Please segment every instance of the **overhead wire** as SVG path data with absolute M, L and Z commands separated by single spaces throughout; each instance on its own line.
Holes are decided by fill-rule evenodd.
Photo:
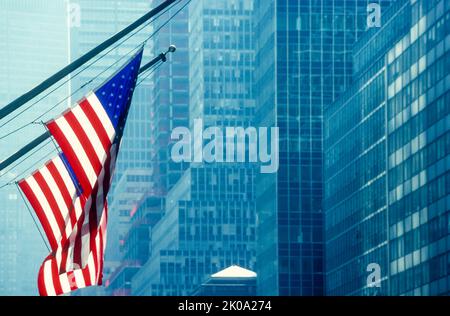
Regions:
M 111 47 L 103 54 L 92 61 L 86 65 L 80 70 L 73 75 L 67 77 L 69 78 L 59 84 L 54 88 L 37 100 L 13 116 L 1 125 L 0 129 L 3 128 L 16 118 L 21 115 L 35 105 L 43 100 L 77 76 L 106 56 L 112 51 L 116 49 L 125 42 L 166 13 L 172 8 L 170 7 L 165 9 L 152 19 L 148 21 L 127 36 Z M 1 140 L 16 132 L 22 129 L 31 124 L 29 123 L 1 137 L 0 138 Z M 150 37 L 144 40 L 141 44 L 147 42 Z M 173 6 L 179 4 L 181 0 L 174 3 Z M 65 102 L 69 97 L 73 95 L 73 93 L 64 99 Z M 152 32 L 152 36 L 159 31 L 159 29 L 153 33 Z M 119 60 L 121 60 L 125 56 L 127 56 L 127 54 L 123 55 Z M 188 0 L 187 4 L 191 1 Z M 114 65 L 118 62 L 116 62 L 112 65 Z M 131 50 L 132 52 L 135 48 Z M 94 80 L 97 78 L 93 78 Z M 182 6 L 185 7 L 186 5 Z M 89 84 L 90 82 L 86 83 Z M 76 93 L 77 91 L 73 92 Z
M 39 159 L 31 166 L 22 171 L 18 174 L 11 180 L 6 183 L 0 187 L 0 189 L 7 186 L 15 184 L 17 180 L 27 174 L 31 171 L 36 168 L 35 165 L 43 164 L 45 161 L 49 160 L 49 156 L 53 153 L 58 151 L 54 149 L 49 152 L 48 152 L 43 156 Z
M 49 138 L 48 140 L 44 142 L 38 146 L 32 151 L 30 152 L 18 162 L 17 162 L 9 168 L 8 169 L 7 171 L 2 172 L 1 176 L 0 174 L 0 179 L 4 177 L 17 167 L 23 163 L 32 156 L 45 147 L 49 144 L 50 144 L 51 140 Z M 1 186 L 0 187 L 1 188 L 2 188 L 13 183 L 9 182 Z
M 69 95 L 62 99 L 52 106 L 46 111 L 35 118 L 31 122 L 23 124 L 23 125 L 15 129 L 0 137 L 0 141 L 1 140 L 10 136 L 16 133 L 33 124 L 38 124 L 38 120 L 42 118 L 63 103 L 80 91 L 114 66 L 125 57 L 129 54 L 141 46 L 137 46 L 129 52 L 121 57 L 116 61 L 112 64 L 107 67 L 99 73 L 89 80 L 84 83 L 78 88 Z

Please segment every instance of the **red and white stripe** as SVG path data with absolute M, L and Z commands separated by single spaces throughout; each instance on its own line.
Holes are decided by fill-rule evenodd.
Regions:
M 78 196 L 74 183 L 62 159 L 58 156 L 47 163 L 40 169 L 27 178 L 20 181 L 19 186 L 36 212 L 51 246 L 52 251 L 41 266 L 38 277 L 38 287 L 41 295 L 60 295 L 83 287 L 102 284 L 103 259 L 106 241 L 107 207 L 106 198 L 110 185 L 115 164 L 118 147 L 115 143 L 111 147 L 95 183 L 87 200 L 84 194 Z
M 85 202 L 83 212 L 66 243 L 58 248 L 47 257 L 41 267 L 38 277 L 38 284 L 40 295 L 60 295 L 81 288 L 89 286 L 102 284 L 102 277 L 104 254 L 106 243 L 107 207 L 106 197 L 110 185 L 115 164 L 115 160 L 117 153 L 117 145 L 114 144 L 111 148 L 111 153 L 107 158 L 96 183 L 93 188 L 89 199 Z M 65 262 L 63 258 L 75 258 L 71 261 L 67 260 Z
M 39 271 L 38 278 L 38 286 L 40 295 L 45 296 L 51 296 L 64 294 L 74 290 L 89 286 L 102 284 L 103 256 L 106 245 L 107 206 L 105 205 L 97 230 L 90 235 L 95 236 L 94 241 L 98 245 L 96 252 L 91 252 L 85 266 L 74 266 L 73 269 L 62 272 L 59 269 L 60 263 L 59 258 L 65 255 L 63 253 L 68 251 L 72 245 L 68 245 L 63 248 L 59 248 L 56 253 L 52 253 L 46 258 Z M 94 258 L 98 258 L 97 262 Z
M 91 92 L 87 97 L 83 99 L 71 109 L 58 118 L 47 123 L 47 127 L 66 156 L 68 160 L 79 180 L 85 196 L 89 195 L 93 189 L 98 177 L 107 158 L 107 156 L 116 134 L 115 130 L 106 112 L 94 92 Z
M 19 181 L 18 185 L 24 193 L 36 213 L 50 244 L 52 251 L 56 250 L 59 245 L 65 243 L 70 235 L 82 213 L 84 202 L 83 198 L 78 197 L 75 186 L 65 165 L 60 156 L 57 156 L 27 178 Z

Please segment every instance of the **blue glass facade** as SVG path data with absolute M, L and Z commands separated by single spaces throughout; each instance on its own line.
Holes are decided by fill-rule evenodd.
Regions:
M 204 281 L 209 275 L 234 264 L 253 270 L 255 263 L 255 239 L 254 166 L 245 164 L 192 163 L 183 176 L 167 193 L 165 214 L 152 233 L 152 252 L 149 260 L 132 280 L 132 293 L 138 295 L 188 295 Z M 254 57 L 252 21 L 253 1 L 218 1 L 206 0 L 192 2 L 189 7 L 189 60 L 187 64 L 189 68 L 189 126 L 192 127 L 194 119 L 202 119 L 204 127 L 247 126 L 251 124 L 253 116 L 254 102 L 252 91 L 252 75 L 254 63 Z M 183 121 L 174 120 L 171 127 L 186 126 Z M 176 74 L 167 73 L 176 78 Z
M 171 160 L 170 149 L 174 142 L 170 138 L 171 131 L 176 127 L 189 126 L 189 60 L 188 37 L 188 6 L 182 10 L 165 26 L 160 29 L 153 39 L 153 52 L 154 56 L 166 50 L 171 44 L 175 44 L 177 48 L 176 52 L 168 56 L 167 62 L 160 67 L 156 68 L 153 74 L 153 80 L 154 84 L 151 105 L 151 118 L 150 122 L 151 134 L 150 141 L 151 159 L 153 174 L 152 178 L 155 186 L 155 191 L 163 197 L 176 183 L 188 166 L 188 163 L 176 163 Z M 159 28 L 172 16 L 177 12 L 180 6 L 176 6 L 158 18 L 154 26 L 155 29 Z M 153 1 L 154 6 L 162 1 Z
M 133 277 L 146 262 L 149 258 L 151 253 L 151 233 L 153 228 L 158 222 L 164 214 L 164 199 L 154 195 L 154 192 L 149 192 L 143 197 L 131 211 L 130 217 L 131 225 L 123 240 L 122 246 L 123 250 L 123 255 L 120 266 L 114 270 L 108 281 L 108 294 L 116 296 L 131 295 L 131 281 Z
M 132 279 L 132 295 L 189 295 L 212 274 L 234 264 L 253 268 L 255 264 L 255 221 L 253 195 L 253 170 L 244 168 L 190 167 L 184 174 L 167 196 L 165 214 L 152 230 L 151 239 L 151 256 L 147 262 Z
M 352 76 L 352 46 L 366 27 L 368 1 L 297 1 L 280 0 L 259 2 L 255 14 L 255 32 L 257 39 L 255 82 L 257 124 L 261 126 L 278 126 L 280 130 L 280 167 L 277 174 L 257 176 L 258 242 L 258 293 L 272 295 L 322 295 L 324 283 L 324 241 L 323 237 L 324 215 L 322 208 L 323 188 L 322 171 L 323 161 L 322 120 L 324 106 L 328 105 L 349 86 Z M 383 7 L 391 1 L 375 1 Z
M 448 295 L 450 289 L 448 264 L 450 257 L 449 248 L 449 155 L 448 151 L 450 78 L 448 74 L 450 41 L 450 4 L 446 1 L 399 0 L 383 17 L 382 28 L 368 32 L 354 48 L 355 68 L 355 81 L 346 94 L 325 111 L 325 193 L 327 258 L 327 295 Z M 367 265 L 376 263 L 381 269 L 380 287 L 370 287 L 367 282 Z

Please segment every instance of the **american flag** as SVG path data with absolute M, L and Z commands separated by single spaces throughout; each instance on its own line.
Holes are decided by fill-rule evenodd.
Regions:
M 106 199 L 110 186 L 121 139 L 137 78 L 142 57 L 142 48 L 132 58 L 103 84 L 57 118 L 48 122 L 46 126 L 63 152 L 40 169 L 27 178 L 19 181 L 19 186 L 35 211 L 49 241 L 51 250 L 41 267 L 38 276 L 38 287 L 41 295 L 58 295 L 88 286 L 102 284 L 102 276 L 104 253 L 106 241 L 107 207 Z

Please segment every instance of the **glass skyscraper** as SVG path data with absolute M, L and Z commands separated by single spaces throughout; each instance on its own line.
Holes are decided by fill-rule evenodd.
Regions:
M 131 281 L 134 276 L 147 261 L 151 253 L 151 235 L 153 227 L 158 223 L 164 211 L 164 200 L 154 194 L 151 190 L 145 195 L 141 199 L 131 211 L 130 216 L 131 225 L 123 240 L 120 242 L 123 254 L 120 266 L 115 269 L 107 282 L 108 294 L 116 296 L 131 295 L 132 285 Z
M 136 274 L 132 280 L 132 295 L 189 295 L 211 275 L 233 264 L 253 268 L 255 264 L 254 242 L 255 236 L 255 218 L 254 213 L 252 169 L 236 167 L 220 168 L 207 166 L 198 168 L 194 167 L 187 169 L 182 177 L 168 194 L 166 198 L 166 207 L 163 218 L 152 228 L 151 241 L 151 256 L 147 262 Z
M 257 46 L 255 78 L 256 112 L 257 126 L 278 126 L 280 138 L 280 166 L 277 174 L 262 174 L 257 176 L 257 185 L 258 248 L 257 252 L 258 294 L 271 295 L 322 295 L 324 284 L 324 216 L 322 204 L 323 192 L 322 166 L 323 162 L 322 119 L 324 106 L 328 105 L 350 85 L 352 72 L 352 46 L 367 26 L 367 3 L 380 3 L 383 7 L 391 1 L 308 1 L 279 0 L 275 1 L 259 1 L 255 12 L 255 30 Z
M 344 95 L 325 111 L 325 184 L 327 288 L 325 293 L 332 295 L 448 295 L 450 291 L 450 230 L 450 172 L 450 74 L 450 2 L 443 0 L 398 0 L 383 16 L 381 28 L 369 30 L 354 48 L 354 82 Z M 371 271 L 368 265 L 380 267 L 379 288 L 366 280 Z
M 234 264 L 253 270 L 255 263 L 255 229 L 254 174 L 256 169 L 251 165 L 234 165 L 230 163 L 192 163 L 181 178 L 167 193 L 165 215 L 152 231 L 152 255 L 144 267 L 137 273 L 132 282 L 132 293 L 138 295 L 188 295 L 211 274 Z M 248 126 L 252 122 L 254 106 L 252 90 L 252 76 L 254 61 L 254 48 L 252 23 L 253 1 L 221 1 L 203 0 L 192 2 L 189 7 L 189 124 L 192 128 L 195 119 L 202 119 L 205 127 Z M 183 121 L 174 121 L 173 127 L 186 126 Z
M 166 26 L 162 25 L 181 8 L 182 3 L 170 9 L 156 20 L 154 28 L 159 30 L 153 38 L 153 52 L 155 56 L 173 44 L 177 47 L 176 52 L 168 56 L 166 63 L 155 69 L 153 77 L 154 85 L 151 104 L 147 105 L 151 108 L 151 115 L 150 126 L 151 160 L 153 172 L 153 180 L 155 187 L 155 193 L 164 196 L 176 183 L 188 165 L 187 163 L 176 163 L 171 160 L 170 153 L 171 146 L 175 142 L 170 139 L 171 131 L 176 127 L 189 126 L 189 60 L 188 37 L 188 6 L 181 10 Z M 154 7 L 162 1 L 153 1 Z
M 107 237 L 109 244 L 106 249 L 109 253 L 105 257 L 108 261 L 108 271 L 104 271 L 108 274 L 108 283 L 114 282 L 114 278 L 121 277 L 119 272 L 125 269 L 130 264 L 134 266 L 135 263 L 127 259 L 127 248 L 134 247 L 130 243 L 136 241 L 127 237 L 133 228 L 134 221 L 139 218 L 133 216 L 133 210 L 137 209 L 141 200 L 145 193 L 149 191 L 151 187 L 151 171 L 144 169 L 129 168 L 125 171 L 117 182 L 113 192 L 111 202 L 108 206 L 109 210 L 116 213 L 108 215 L 114 220 L 110 220 L 108 224 L 108 230 L 112 236 Z M 108 292 L 118 289 L 108 289 Z M 114 277 L 109 275 L 114 273 Z

